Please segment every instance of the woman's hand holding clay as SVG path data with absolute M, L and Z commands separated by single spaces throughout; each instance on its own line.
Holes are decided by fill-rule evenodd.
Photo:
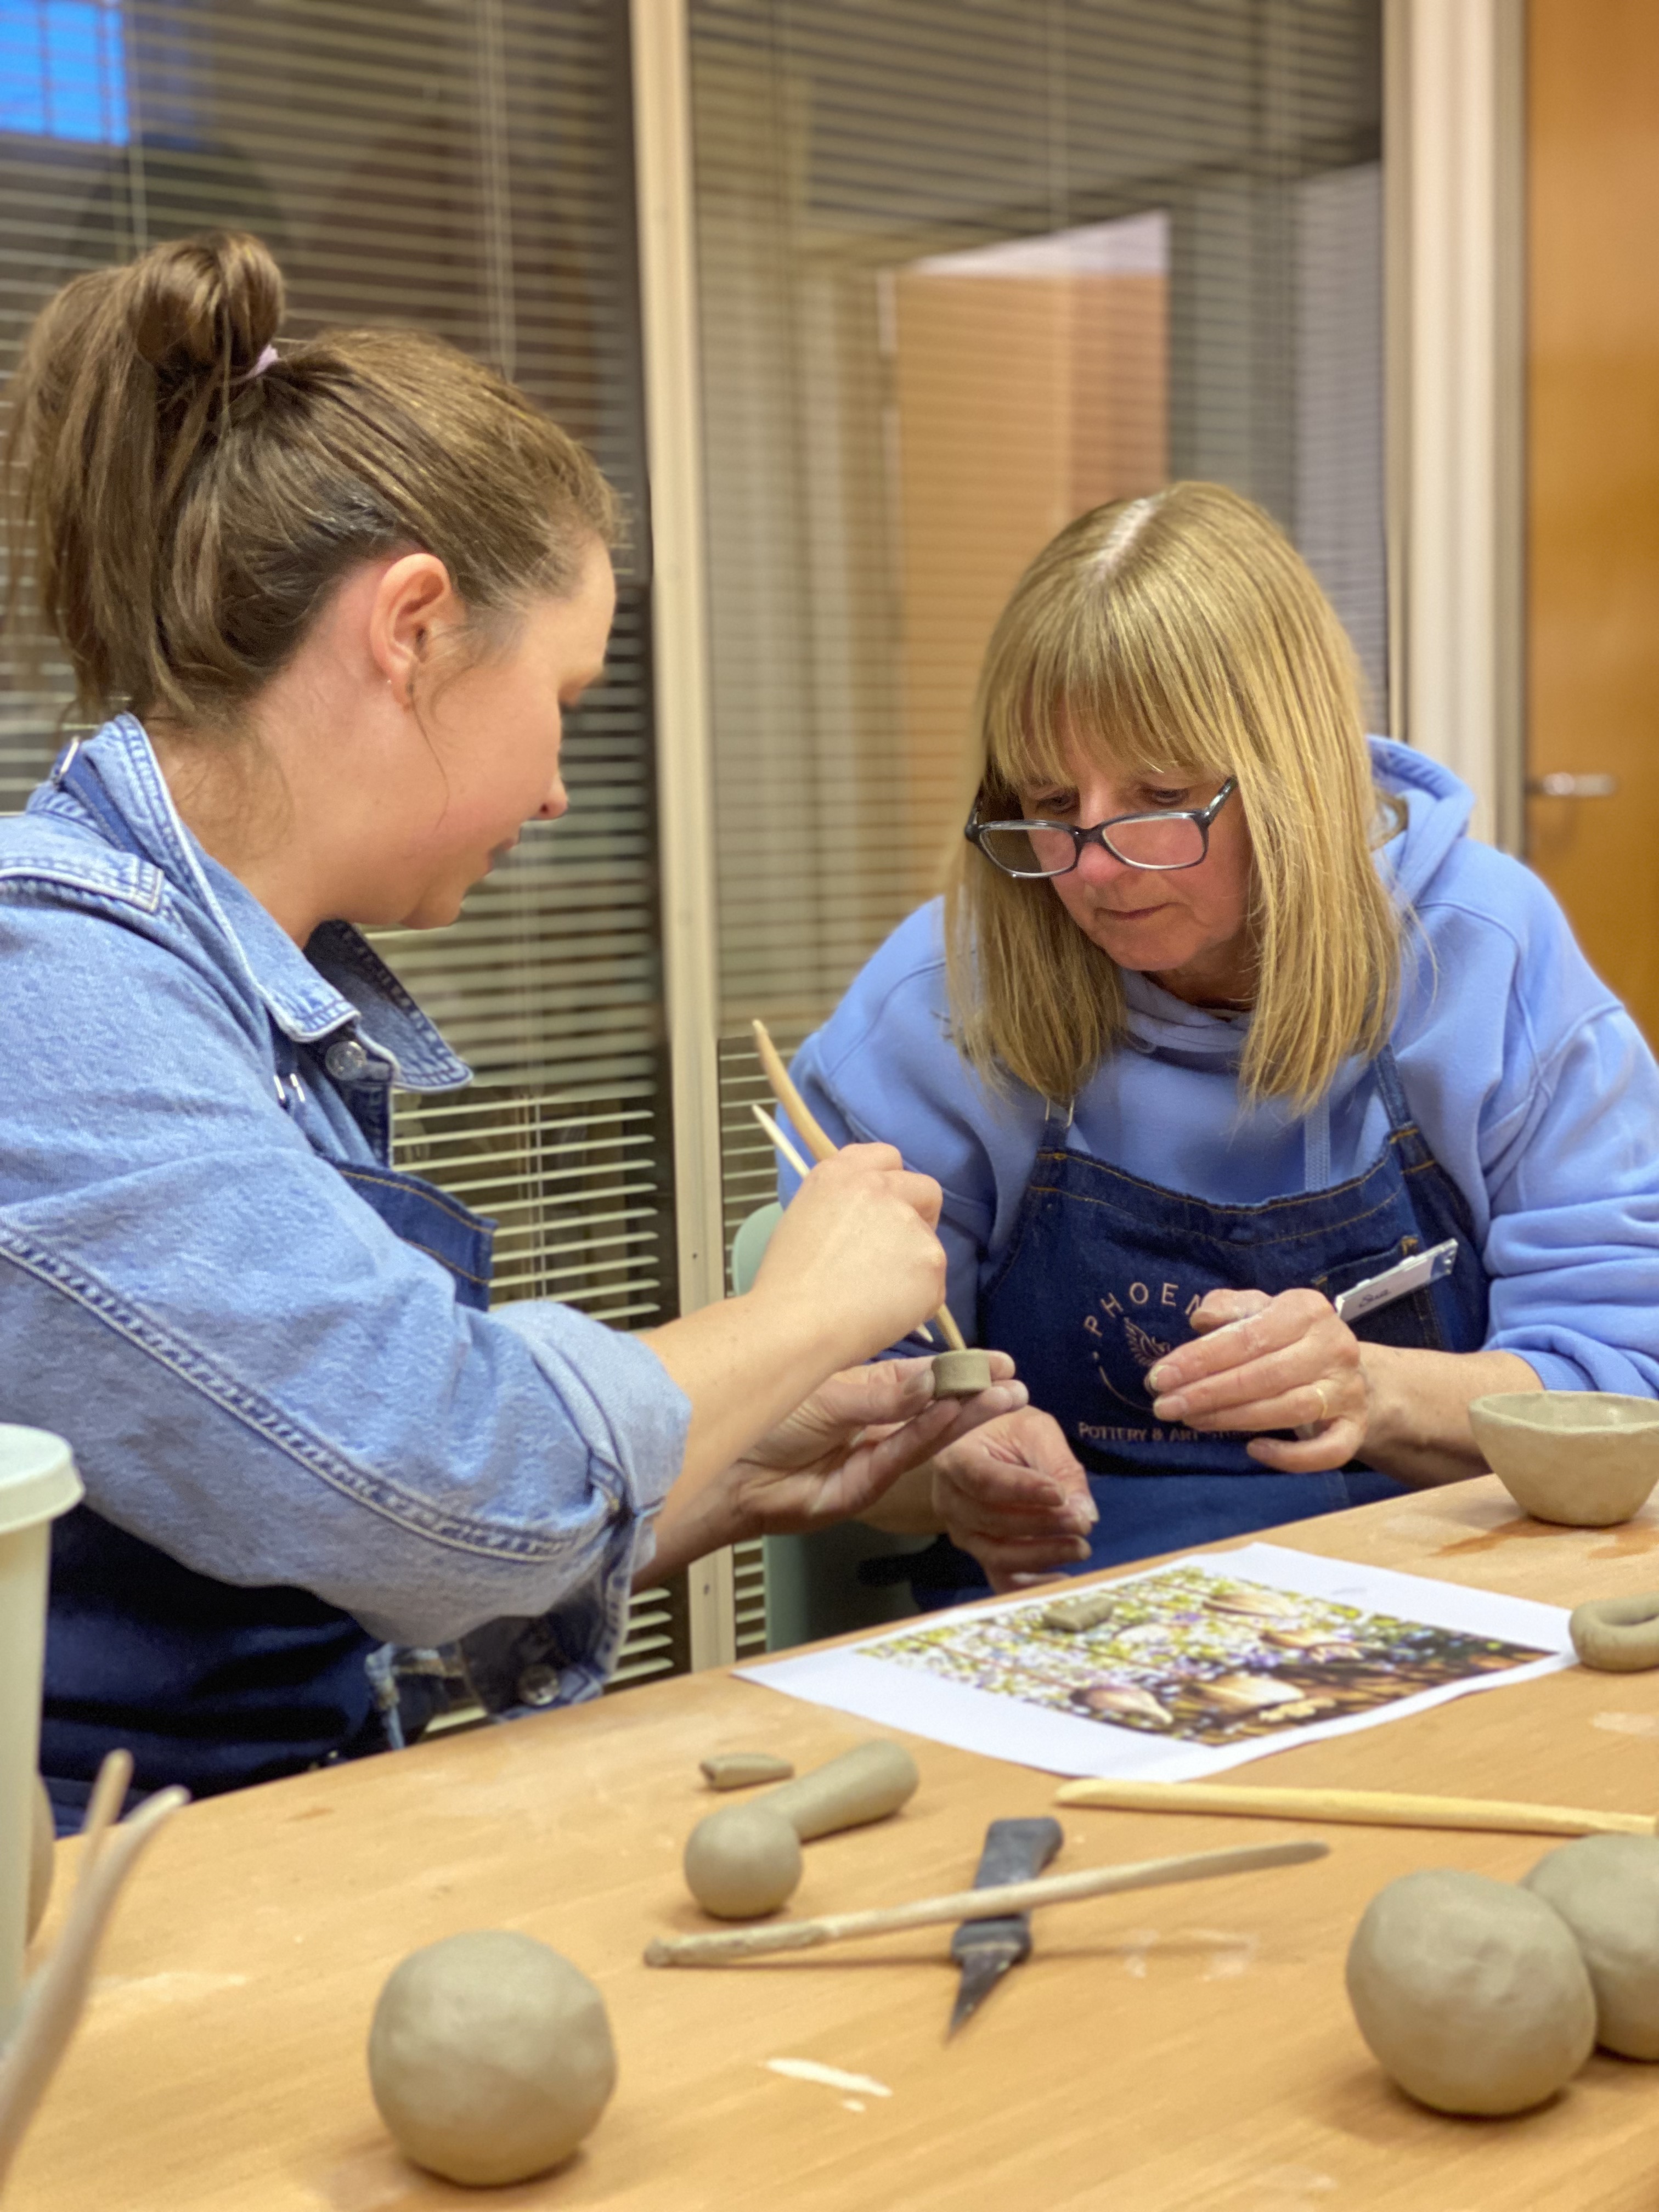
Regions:
M 1328 1300 L 1311 1289 L 1296 1289 L 1272 1297 L 1260 1291 L 1214 1291 L 1202 1300 L 1193 1318 L 1198 1337 L 1161 1358 L 1146 1377 L 1157 1419 L 1201 1431 L 1297 1431 L 1297 1441 L 1257 1437 L 1247 1448 L 1249 1455 L 1267 1467 L 1290 1473 L 1315 1473 L 1341 1468 L 1364 1450 L 1371 1424 L 1373 1395 L 1358 1340 Z
M 900 1152 L 885 1144 L 854 1144 L 812 1170 L 795 1194 L 770 1237 L 750 1296 L 800 1304 L 810 1313 L 816 1336 L 836 1353 L 836 1366 L 851 1366 L 910 1333 L 938 1309 L 945 1294 L 946 1259 L 935 1231 L 941 1204 L 941 1188 L 933 1178 L 904 1170 Z
M 933 1486 L 934 1511 L 952 1541 L 979 1561 L 994 1590 L 1006 1591 L 1089 1558 L 1087 1534 L 1098 1518 L 1085 1474 L 1054 1419 L 1029 1406 L 985 1423 L 935 1455 Z
M 900 1477 L 983 1424 L 1027 1404 L 1026 1388 L 1013 1378 L 1013 1362 L 1006 1353 L 992 1352 L 993 1387 L 968 1400 L 935 1398 L 931 1360 L 927 1358 L 878 1362 L 835 1375 L 734 1465 L 732 1481 L 744 1524 L 757 1533 L 787 1534 L 867 1511 Z

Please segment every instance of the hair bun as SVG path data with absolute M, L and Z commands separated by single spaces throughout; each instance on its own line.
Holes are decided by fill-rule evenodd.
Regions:
M 285 296 L 281 270 L 261 240 L 245 233 L 219 231 L 159 245 L 138 258 L 125 272 L 127 325 L 138 354 L 157 371 L 179 373 L 211 369 L 238 374 L 251 371 L 280 325 Z

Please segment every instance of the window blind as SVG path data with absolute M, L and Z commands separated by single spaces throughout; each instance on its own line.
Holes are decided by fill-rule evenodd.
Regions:
M 464 1092 L 398 1106 L 398 1157 L 500 1222 L 496 1297 L 557 1297 L 617 1326 L 644 1327 L 676 1311 L 671 1133 L 660 1000 L 646 515 L 626 9 L 605 0 L 472 0 L 465 6 L 395 0 L 0 0 L 0 374 L 9 368 L 30 319 L 51 291 L 76 271 L 125 258 L 155 240 L 219 225 L 254 229 L 273 246 L 289 279 L 288 333 L 364 322 L 422 326 L 506 369 L 592 449 L 634 514 L 606 682 L 568 724 L 565 759 L 573 811 L 561 825 L 532 825 L 511 860 L 471 898 L 459 927 L 440 934 L 386 933 L 382 948 L 476 1072 Z M 0 671 L 0 805 L 17 806 L 50 762 L 69 685 L 61 665 L 32 683 L 15 658 Z M 676 1587 L 642 1594 L 620 1679 L 640 1680 L 685 1664 L 684 1591 Z
M 760 1013 L 787 1050 L 822 1019 L 874 945 L 934 889 L 968 808 L 967 725 L 976 665 L 995 613 L 1027 561 L 1071 514 L 1181 476 L 1221 478 L 1265 503 L 1295 534 L 1351 628 L 1385 727 L 1379 0 L 690 0 L 707 465 L 722 1025 L 721 1080 L 728 1228 L 772 1194 L 774 1164 L 746 1108 L 760 1087 L 746 1027 Z

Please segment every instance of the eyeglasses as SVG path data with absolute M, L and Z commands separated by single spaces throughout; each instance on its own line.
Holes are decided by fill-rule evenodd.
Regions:
M 1124 815 L 1086 828 L 1042 820 L 980 822 L 976 809 L 963 834 L 993 864 L 1012 877 L 1046 879 L 1069 872 L 1079 865 L 1085 847 L 1097 842 L 1126 866 L 1151 872 L 1192 868 L 1206 858 L 1210 826 L 1237 787 L 1235 778 L 1229 777 L 1213 799 L 1202 808 Z

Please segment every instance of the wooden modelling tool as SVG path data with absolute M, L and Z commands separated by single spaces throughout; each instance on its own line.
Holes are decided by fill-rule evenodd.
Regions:
M 960 1969 L 958 1991 L 946 2032 L 946 2040 L 957 2033 L 1011 1967 L 1024 1961 L 1030 1954 L 1032 1942 L 1029 1913 L 965 1920 L 953 1934 L 950 1953 Z M 997 1820 L 989 1824 L 975 1882 L 975 1890 L 1001 1887 L 1036 1878 L 1060 1850 L 1064 1838 L 1060 1824 L 1051 1817 Z
M 838 1149 L 828 1137 L 802 1099 L 763 1022 L 756 1018 L 752 1024 L 757 1052 L 772 1091 L 817 1161 L 821 1162 L 835 1157 Z M 951 1350 L 961 1353 L 969 1348 L 947 1305 L 942 1304 L 935 1316 Z
M 703 1935 L 653 1940 L 645 1950 L 644 1963 L 653 1966 L 726 1965 L 756 1957 L 975 1918 L 1028 1913 L 1036 1908 L 1133 1889 L 1185 1882 L 1309 1862 L 1328 1856 L 1328 1845 L 1310 1841 L 1188 1855 L 1043 1878 L 981 1890 L 969 1889 L 895 1906 Z
M 84 1826 L 85 1847 L 68 1917 L 57 1947 L 29 1985 L 21 2021 L 0 2057 L 0 2190 L 27 2127 L 73 2035 L 88 1993 L 98 1951 L 118 1894 L 142 1853 L 161 1826 L 188 1800 L 185 1790 L 171 1787 L 152 1794 L 125 1822 L 112 1826 L 131 1780 L 132 1761 L 123 1749 L 106 1757 L 93 1789 Z
M 1656 1834 L 1659 1822 L 1650 1815 L 1526 1803 L 1359 1790 L 1254 1787 L 1221 1784 L 1138 1782 L 1090 1779 L 1066 1783 L 1057 1790 L 1056 1803 L 1069 1806 L 1200 1814 L 1234 1814 L 1273 1819 L 1372 1826 L 1571 1836 L 1601 1833 Z
M 755 1119 L 780 1154 L 795 1171 L 804 1178 L 811 1172 L 811 1169 L 775 1121 L 757 1103 L 750 1101 L 750 1110 Z M 923 1323 L 917 1332 L 925 1342 L 931 1344 L 936 1341 L 932 1330 Z M 940 1390 L 938 1380 L 938 1365 L 935 1362 L 936 1390 L 941 1395 L 956 1395 Z M 987 1383 L 980 1387 L 989 1387 L 988 1359 L 986 1364 Z M 956 1355 L 939 1355 L 940 1360 Z

